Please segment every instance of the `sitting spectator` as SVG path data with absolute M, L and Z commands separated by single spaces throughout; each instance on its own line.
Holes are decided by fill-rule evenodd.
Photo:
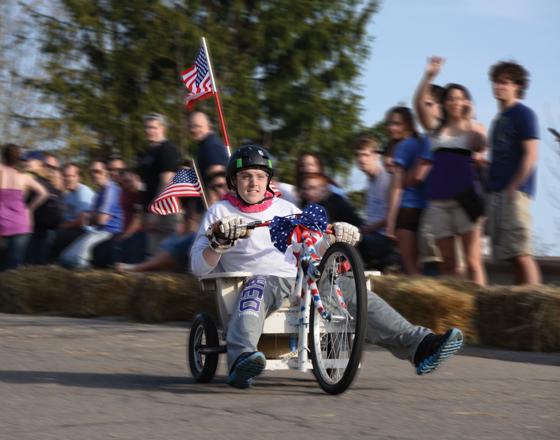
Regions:
M 386 121 L 388 130 L 392 140 L 397 143 L 393 146 L 392 159 L 392 177 L 387 218 L 386 234 L 390 238 L 396 238 L 405 272 L 410 275 L 418 274 L 418 232 L 421 214 L 426 205 L 423 180 L 419 180 L 412 182 L 407 181 L 407 177 L 430 146 L 427 138 L 420 136 L 416 130 L 412 111 L 406 107 L 394 107 L 388 111 Z
M 179 227 L 176 235 L 162 242 L 159 252 L 151 258 L 146 261 L 136 264 L 117 263 L 115 267 L 116 271 L 121 273 L 128 272 L 165 271 L 178 271 L 183 272 L 189 268 L 189 263 L 188 258 L 190 253 L 190 249 L 194 241 L 201 217 L 200 213 L 195 210 L 185 210 L 184 222 Z M 207 186 L 208 190 L 208 198 L 209 204 L 221 200 L 227 191 L 227 185 L 225 172 L 218 172 L 208 176 L 209 182 Z M 182 199 L 183 206 L 188 205 L 192 198 Z
M 296 182 L 298 182 L 303 174 L 312 173 L 319 173 L 324 175 L 328 180 L 329 191 L 342 197 L 346 198 L 346 194 L 342 188 L 331 178 L 327 176 L 324 164 L 320 157 L 316 154 L 311 152 L 304 152 L 296 159 Z
M 389 191 L 391 182 L 391 174 L 386 171 L 380 155 L 378 151 L 379 145 L 378 141 L 372 138 L 363 138 L 359 140 L 355 153 L 356 162 L 359 169 L 367 175 L 368 185 L 366 197 L 366 223 L 361 226 L 362 238 L 357 248 L 360 252 L 366 264 L 382 270 L 398 263 L 398 257 L 395 251 L 395 242 L 387 237 L 386 230 Z
M 73 163 L 69 163 L 64 166 L 63 171 L 64 185 L 66 192 L 64 195 L 64 212 L 63 223 L 59 226 L 51 252 L 51 260 L 56 260 L 65 248 L 85 232 L 85 227 L 88 223 L 88 216 L 92 206 L 94 196 L 94 192 L 87 186 L 80 182 L 81 178 L 79 165 Z
M 45 173 L 45 177 L 49 180 L 56 190 L 63 194 L 65 190 L 64 188 L 63 175 L 61 169 L 61 165 L 59 159 L 55 155 L 51 153 L 44 154 L 43 165 Z
M 47 201 L 40 206 L 34 211 L 33 228 L 33 232 L 31 236 L 27 247 L 25 259 L 25 264 L 49 264 L 51 249 L 55 240 L 56 230 L 62 222 L 64 213 L 64 205 L 62 192 L 56 188 L 51 179 L 53 176 L 53 171 L 59 162 L 53 155 L 49 155 L 49 160 L 53 168 L 49 168 L 42 153 L 37 151 L 29 151 L 22 158 L 25 162 L 25 168 L 31 176 L 47 190 L 49 196 Z
M 2 163 L 0 163 L 0 271 L 16 268 L 23 262 L 31 228 L 34 211 L 48 199 L 48 194 L 42 185 L 29 175 L 20 173 L 17 169 L 20 161 L 20 148 L 13 144 L 6 144 L 2 149 Z M 26 207 L 25 200 L 28 191 L 34 194 Z
M 87 229 L 87 233 L 73 243 L 61 254 L 60 259 L 61 264 L 68 268 L 89 268 L 92 262 L 94 248 L 101 243 L 111 239 L 122 231 L 122 210 L 120 204 L 120 187 L 110 180 L 109 174 L 105 163 L 98 161 L 94 161 L 91 165 L 90 169 L 94 183 L 97 189 L 90 215 L 90 225 Z
M 117 157 L 109 160 L 108 165 L 108 170 L 112 181 L 120 185 L 120 181 L 123 174 L 127 169 L 127 165 L 123 159 Z
M 44 153 L 43 159 L 43 163 L 46 168 L 56 170 L 60 170 L 61 168 L 61 164 L 59 159 L 52 153 L 47 153 Z
M 301 175 L 298 184 L 302 208 L 309 203 L 314 203 L 322 205 L 327 212 L 329 222 L 346 222 L 358 227 L 363 226 L 363 221 L 358 215 L 355 209 L 348 200 L 330 191 L 329 178 L 320 173 L 308 173 Z
M 146 255 L 147 237 L 142 227 L 143 199 L 143 192 L 140 190 L 141 186 L 139 175 L 131 171 L 125 171 L 120 179 L 121 185 L 121 197 L 120 202 L 123 212 L 124 225 L 123 226 L 123 233 L 114 238 L 110 261 L 102 267 L 107 267 L 115 262 L 134 263 L 138 263 L 145 260 Z

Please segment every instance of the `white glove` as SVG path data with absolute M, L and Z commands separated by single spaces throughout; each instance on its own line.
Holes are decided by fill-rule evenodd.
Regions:
M 223 253 L 225 252 L 235 245 L 237 239 L 249 236 L 249 232 L 242 218 L 237 216 L 228 216 L 209 226 L 205 234 L 210 241 L 210 245 L 215 252 L 219 253 Z
M 237 216 L 229 216 L 225 217 L 219 221 L 219 238 L 226 238 L 229 240 L 236 240 L 245 237 L 247 234 L 247 225 L 241 217 Z
M 360 233 L 358 228 L 348 223 L 344 222 L 337 222 L 333 224 L 333 228 L 336 242 L 343 242 L 348 244 L 354 246 L 358 243 L 361 237 Z

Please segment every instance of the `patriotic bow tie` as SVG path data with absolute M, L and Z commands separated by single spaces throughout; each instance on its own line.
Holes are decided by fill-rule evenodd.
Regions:
M 315 204 L 308 204 L 299 216 L 282 217 L 274 217 L 270 223 L 269 228 L 271 239 L 275 247 L 284 254 L 289 244 L 289 240 L 295 228 L 302 227 L 312 230 L 322 232 L 326 231 L 328 222 L 326 212 L 322 206 Z

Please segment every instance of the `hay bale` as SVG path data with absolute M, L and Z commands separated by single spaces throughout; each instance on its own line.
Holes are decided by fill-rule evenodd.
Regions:
M 9 270 L 4 272 L 0 272 L 0 312 L 5 313 L 17 313 L 24 314 L 31 313 L 27 304 L 26 297 L 28 296 L 23 293 L 25 289 L 29 287 L 24 281 L 17 270 Z
M 81 291 L 76 288 L 74 273 L 57 266 L 29 266 L 1 274 L 2 295 L 3 299 L 1 307 L 2 311 L 17 313 L 33 313 L 56 312 L 64 314 L 71 314 L 75 311 L 80 309 L 83 300 Z
M 508 287 L 501 286 L 488 289 L 477 297 L 477 315 L 476 324 L 481 344 L 519 350 L 546 351 L 560 351 L 560 289 L 549 286 L 530 286 Z
M 131 317 L 137 320 L 145 322 L 156 322 L 171 321 L 192 320 L 196 313 L 204 311 L 214 314 L 215 307 L 213 295 L 203 294 L 197 279 L 189 275 L 185 275 L 161 273 L 136 275 L 139 279 L 131 299 L 129 312 Z
M 81 302 L 76 308 L 74 313 L 84 317 L 105 316 L 125 316 L 129 314 L 129 310 L 131 299 L 138 283 L 138 279 L 134 277 L 123 275 L 110 271 L 78 271 L 74 272 L 74 284 L 81 294 Z
M 439 334 L 451 327 L 461 328 L 468 343 L 476 343 L 478 339 L 473 321 L 476 311 L 475 299 L 478 286 L 468 281 L 447 279 L 420 277 L 406 277 L 385 276 L 372 278 L 374 291 L 413 324 L 427 327 Z

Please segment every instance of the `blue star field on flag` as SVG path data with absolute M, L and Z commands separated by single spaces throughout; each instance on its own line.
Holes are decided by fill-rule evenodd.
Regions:
M 275 247 L 282 252 L 285 253 L 288 246 L 288 240 L 291 236 L 295 228 L 299 226 L 303 226 L 309 229 L 317 231 L 325 232 L 328 224 L 327 216 L 325 210 L 322 206 L 315 204 L 308 204 L 299 216 L 282 217 L 274 217 L 270 223 L 269 228 L 271 239 Z

